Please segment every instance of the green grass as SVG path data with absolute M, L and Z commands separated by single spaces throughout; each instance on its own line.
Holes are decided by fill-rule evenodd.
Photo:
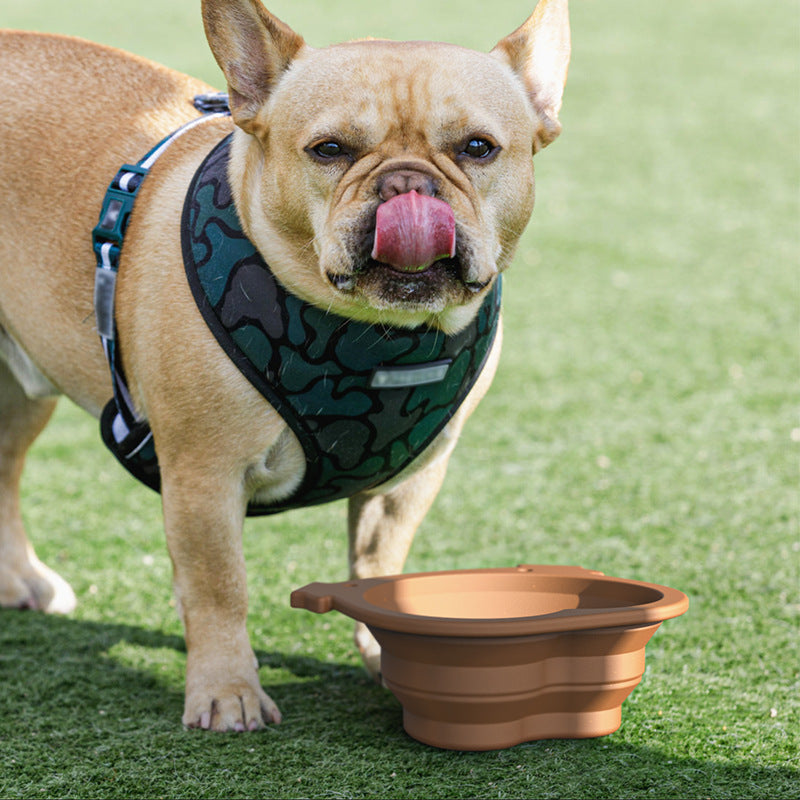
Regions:
M 65 401 L 32 453 L 24 486 L 26 520 L 40 555 L 73 583 L 81 605 L 68 620 L 4 611 L 0 619 L 0 797 L 490 797 L 795 798 L 800 784 L 798 453 L 798 147 L 800 143 L 798 3 L 788 0 L 759 4 L 733 0 L 655 2 L 575 0 L 572 5 L 574 54 L 563 112 L 564 137 L 538 157 L 538 207 L 506 284 L 506 349 L 496 383 L 459 445 L 441 497 L 420 530 L 407 570 L 572 562 L 611 574 L 669 584 L 690 594 L 690 612 L 664 624 L 648 646 L 645 678 L 624 705 L 621 730 L 597 740 L 536 742 L 486 754 L 442 752 L 417 743 L 402 733 L 400 708 L 392 696 L 367 682 L 351 646 L 348 620 L 290 610 L 289 591 L 312 581 L 345 578 L 344 508 L 340 505 L 247 522 L 245 537 L 251 588 L 251 635 L 260 660 L 262 681 L 284 712 L 285 723 L 258 736 L 210 735 L 181 729 L 183 649 L 180 627 L 170 603 L 170 578 L 157 497 L 128 478 L 103 449 L 94 423 Z M 203 42 L 197 2 L 0 0 L 0 25 L 62 31 L 119 45 L 220 84 L 219 74 Z M 525 18 L 530 6 L 507 0 L 486 4 L 376 3 L 277 0 L 270 6 L 315 45 L 363 35 L 448 39 L 486 49 Z

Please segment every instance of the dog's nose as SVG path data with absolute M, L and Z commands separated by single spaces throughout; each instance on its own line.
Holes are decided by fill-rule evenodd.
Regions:
M 379 180 L 377 189 L 380 199 L 384 202 L 389 200 L 396 196 L 414 191 L 421 195 L 433 197 L 437 194 L 436 186 L 433 178 L 425 173 L 414 170 L 396 170 L 385 175 Z

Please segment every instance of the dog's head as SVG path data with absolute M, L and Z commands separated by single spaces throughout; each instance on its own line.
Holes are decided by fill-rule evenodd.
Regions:
M 405 326 L 427 324 L 452 333 L 469 322 L 495 278 L 509 263 L 535 202 L 532 155 L 559 134 L 558 116 L 569 57 L 568 0 L 541 0 L 528 21 L 486 55 L 448 44 L 368 40 L 314 49 L 255 0 L 202 0 L 208 42 L 227 79 L 233 118 L 240 129 L 235 137 L 231 167 L 232 186 L 243 227 L 285 286 L 308 302 L 363 321 Z

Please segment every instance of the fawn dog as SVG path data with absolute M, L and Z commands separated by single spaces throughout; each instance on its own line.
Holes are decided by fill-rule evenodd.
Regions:
M 26 450 L 48 421 L 60 393 L 98 417 L 112 396 L 112 380 L 93 309 L 101 245 L 91 239 L 111 176 L 192 119 L 202 120 L 172 140 L 144 177 L 126 223 L 113 290 L 113 341 L 135 425 L 146 427 L 155 453 L 166 535 L 187 649 L 184 725 L 216 730 L 253 730 L 280 719 L 279 709 L 262 688 L 245 625 L 248 603 L 241 535 L 247 511 L 283 507 L 323 481 L 342 488 L 317 462 L 364 473 L 337 496 L 348 496 L 350 573 L 354 578 L 399 573 L 417 527 L 436 496 L 462 426 L 488 388 L 499 356 L 498 285 L 534 207 L 533 154 L 555 139 L 570 50 L 567 0 L 540 0 L 529 20 L 485 54 L 449 44 L 364 40 L 315 49 L 255 0 L 202 0 L 207 41 L 226 78 L 230 113 L 200 116 L 192 98 L 214 91 L 202 82 L 118 50 L 67 37 L 7 31 L 0 37 L 0 605 L 68 613 L 76 602 L 68 583 L 37 559 L 24 531 L 17 494 Z M 187 195 L 213 150 L 217 154 L 199 189 L 230 213 L 251 253 L 240 259 L 241 289 L 200 301 L 187 278 L 186 245 Z M 305 369 L 321 334 L 297 325 L 331 324 L 322 359 L 333 353 L 342 372 L 327 393 L 348 395 L 350 417 L 321 420 L 314 408 L 301 409 L 287 348 L 301 339 Z M 435 358 L 362 365 L 371 347 L 357 347 L 365 335 L 395 345 L 406 335 L 445 347 Z M 427 387 L 451 405 L 427 420 L 424 435 L 405 430 L 381 446 L 383 420 L 392 415 L 403 425 Z M 223 335 L 238 348 L 260 313 L 262 333 L 253 334 L 277 365 L 242 366 L 220 342 Z M 226 303 L 235 294 L 248 295 L 234 332 L 215 334 L 200 306 Z M 214 218 L 187 244 L 202 280 L 206 245 L 225 227 Z M 379 672 L 379 649 L 365 628 L 357 628 L 356 641 L 370 672 Z M 279 346 L 268 337 L 276 292 L 290 309 Z M 363 458 L 374 450 L 393 467 L 380 473 Z M 378 404 L 370 429 L 353 433 L 373 412 L 356 409 Z M 350 327 L 356 345 L 339 345 L 339 331 Z M 302 378 L 319 394 L 328 376 Z

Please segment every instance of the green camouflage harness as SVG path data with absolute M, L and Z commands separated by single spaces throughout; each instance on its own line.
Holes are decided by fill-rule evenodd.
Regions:
M 197 171 L 185 201 L 181 234 L 186 275 L 200 312 L 219 343 L 241 372 L 281 415 L 302 444 L 307 467 L 301 484 L 289 497 L 266 505 L 249 505 L 247 514 L 260 515 L 349 497 L 387 482 L 420 455 L 449 421 L 472 388 L 488 357 L 498 327 L 501 293 L 500 280 L 493 285 L 474 320 L 455 336 L 425 327 L 409 329 L 370 325 L 331 314 L 298 298 L 283 288 L 242 230 L 234 205 L 227 176 L 230 135 L 214 148 Z M 121 386 L 115 381 L 115 397 L 106 407 L 101 424 L 104 440 L 128 471 L 154 489 L 161 488 L 156 453 L 147 423 L 124 406 L 126 392 L 118 354 L 111 373 L 122 377 Z

